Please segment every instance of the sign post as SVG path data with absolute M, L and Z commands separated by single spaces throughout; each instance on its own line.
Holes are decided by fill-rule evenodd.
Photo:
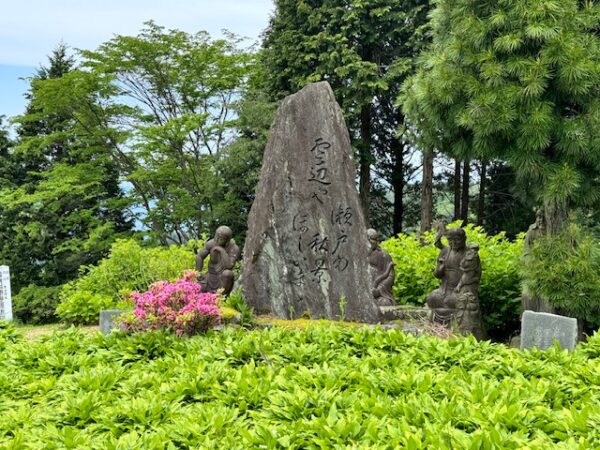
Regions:
M 12 302 L 11 295 L 10 274 L 8 266 L 0 266 L 0 320 L 12 321 Z

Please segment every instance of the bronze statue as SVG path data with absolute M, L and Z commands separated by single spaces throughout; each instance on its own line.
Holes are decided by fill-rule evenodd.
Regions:
M 373 229 L 368 229 L 367 234 L 370 245 L 370 251 L 368 259 L 372 276 L 373 284 L 373 297 L 381 303 L 392 305 L 396 304 L 393 295 L 392 290 L 395 278 L 394 264 L 390 255 L 379 246 L 379 236 L 377 231 Z
M 214 238 L 208 241 L 203 248 L 196 256 L 196 269 L 200 272 L 203 268 L 205 258 L 210 255 L 210 259 L 208 265 L 208 273 L 197 277 L 202 287 L 202 292 L 215 292 L 222 288 L 222 294 L 226 296 L 231 292 L 234 282 L 233 268 L 240 256 L 240 249 L 232 239 L 232 232 L 230 228 L 226 226 L 219 226 L 216 231 Z
M 440 251 L 434 273 L 435 277 L 441 279 L 440 287 L 431 292 L 427 298 L 427 304 L 432 311 L 432 321 L 448 327 L 455 323 L 462 334 L 470 332 L 481 339 L 484 335 L 478 298 L 479 283 L 481 275 L 481 266 L 478 252 L 479 246 L 471 244 L 467 250 L 466 243 L 466 232 L 461 228 L 456 228 L 446 231 L 443 226 L 439 226 L 437 235 L 434 244 Z M 444 246 L 441 240 L 445 234 L 449 243 L 449 247 Z

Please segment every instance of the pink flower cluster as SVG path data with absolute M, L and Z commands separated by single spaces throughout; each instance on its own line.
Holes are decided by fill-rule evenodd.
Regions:
M 191 272 L 184 274 L 184 279 L 172 283 L 165 281 L 160 281 L 152 284 L 149 290 L 143 293 L 134 292 L 131 297 L 135 302 L 136 306 L 134 311 L 123 318 L 123 323 L 126 330 L 135 331 L 144 331 L 160 329 L 168 329 L 180 335 L 192 335 L 206 331 L 212 326 L 220 322 L 220 310 L 217 304 L 218 296 L 211 293 L 202 293 L 200 284 L 191 280 L 196 279 Z

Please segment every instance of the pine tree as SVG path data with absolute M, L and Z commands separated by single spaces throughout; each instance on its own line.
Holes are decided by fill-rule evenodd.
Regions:
M 426 148 L 434 148 L 462 159 L 502 159 L 513 167 L 521 190 L 544 206 L 549 233 L 556 234 L 562 229 L 569 207 L 599 201 L 598 176 L 600 165 L 600 68 L 599 7 L 592 2 L 573 0 L 502 0 L 494 2 L 479 0 L 438 0 L 431 15 L 432 47 L 422 55 L 420 71 L 404 84 L 403 110 L 410 121 L 415 140 Z

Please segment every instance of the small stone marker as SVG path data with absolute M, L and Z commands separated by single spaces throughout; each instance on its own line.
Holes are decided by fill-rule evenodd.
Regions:
M 281 105 L 271 129 L 269 140 L 264 153 L 262 168 L 255 199 L 249 215 L 241 281 L 247 301 L 259 314 L 270 313 L 280 318 L 289 319 L 308 314 L 313 318 L 344 319 L 376 323 L 381 317 L 379 306 L 372 295 L 373 290 L 368 260 L 369 250 L 366 225 L 355 186 L 355 166 L 351 144 L 341 109 L 335 100 L 332 89 L 327 82 L 318 82 L 307 86 L 297 93 L 286 98 Z
M 12 312 L 12 305 L 11 292 L 10 275 L 9 266 L 0 266 L 0 320 L 8 321 L 12 321 L 13 317 Z
M 105 335 L 109 334 L 113 330 L 120 329 L 120 326 L 116 323 L 116 319 L 126 311 L 123 310 L 101 310 L 99 318 L 99 327 L 101 332 Z
M 553 347 L 555 339 L 559 343 L 562 348 L 572 351 L 577 343 L 578 330 L 576 319 L 554 314 L 525 310 L 522 317 L 521 334 L 521 341 L 520 346 L 521 350 L 532 347 L 542 350 Z

